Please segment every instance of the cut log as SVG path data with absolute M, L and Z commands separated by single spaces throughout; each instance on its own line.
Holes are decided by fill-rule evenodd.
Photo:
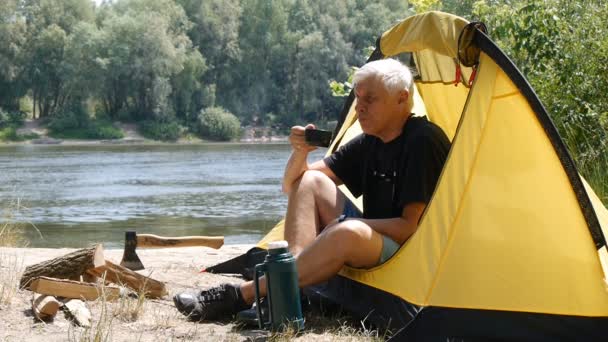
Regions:
M 120 289 L 118 287 L 108 286 L 104 286 L 103 289 L 95 284 L 73 281 L 69 280 L 44 277 L 38 277 L 32 281 L 29 287 L 32 291 L 42 294 L 75 299 L 94 300 L 100 297 L 104 292 L 106 300 L 114 300 L 120 297 L 121 293 Z
M 105 265 L 105 261 L 102 244 L 98 244 L 88 248 L 81 249 L 60 257 L 26 267 L 20 281 L 20 288 L 27 288 L 33 279 L 40 276 L 62 279 L 78 280 L 88 269 Z
M 32 301 L 32 310 L 36 318 L 43 321 L 48 321 L 53 319 L 58 311 L 60 303 L 55 297 L 51 296 L 38 294 L 34 294 Z
M 139 294 L 143 294 L 147 297 L 152 298 L 159 298 L 167 294 L 165 284 L 154 279 L 144 276 L 129 269 L 106 260 L 106 264 L 100 267 L 88 270 L 87 273 L 103 279 L 105 275 L 105 280 L 120 285 L 124 285 Z
M 91 325 L 91 313 L 84 302 L 80 300 L 76 299 L 72 299 L 65 302 L 63 307 L 68 316 L 78 325 L 82 327 L 89 328 Z

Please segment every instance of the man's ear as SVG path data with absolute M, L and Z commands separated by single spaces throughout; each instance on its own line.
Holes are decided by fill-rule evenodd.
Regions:
M 408 99 L 409 99 L 409 95 L 408 91 L 404 90 L 403 90 L 399 92 L 398 97 L 398 104 L 407 103 Z

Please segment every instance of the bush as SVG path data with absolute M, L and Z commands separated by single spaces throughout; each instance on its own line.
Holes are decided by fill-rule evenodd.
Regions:
M 123 132 L 118 128 L 114 127 L 112 123 L 104 119 L 92 120 L 83 109 L 77 108 L 69 111 L 54 115 L 50 120 L 47 126 L 52 137 L 66 139 L 119 139 L 124 136 Z
M 15 127 L 10 126 L 0 130 L 0 140 L 3 141 L 17 141 L 19 140 L 19 136 L 17 135 Z
M 120 139 L 124 137 L 124 134 L 122 130 L 116 127 L 108 121 L 102 120 L 96 120 L 90 122 L 89 127 L 85 130 L 87 139 Z
M 0 107 L 0 127 L 19 127 L 23 125 L 26 117 L 26 113 L 19 111 L 15 111 L 9 112 L 4 110 Z
M 227 141 L 238 138 L 240 134 L 240 121 L 236 116 L 220 107 L 210 107 L 201 111 L 198 117 L 198 129 L 199 133 L 203 138 L 207 138 L 212 140 Z
M 143 122 L 140 126 L 140 130 L 144 137 L 155 140 L 170 141 L 175 141 L 179 138 L 181 129 L 179 125 L 176 121 L 168 119 L 162 120 L 148 120 Z
M 70 110 L 63 112 L 57 113 L 50 118 L 47 125 L 48 129 L 54 134 L 60 134 L 65 131 L 72 130 L 84 129 L 88 127 L 90 120 L 89 116 L 84 110 L 75 108 L 77 109 Z

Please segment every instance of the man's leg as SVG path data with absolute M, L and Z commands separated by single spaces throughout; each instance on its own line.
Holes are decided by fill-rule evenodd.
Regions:
M 343 212 L 345 197 L 337 188 L 334 182 L 320 171 L 306 171 L 295 185 L 289 195 L 287 211 L 285 220 L 284 233 L 285 240 L 288 241 L 291 253 L 298 259 L 298 255 L 315 240 L 321 230 L 328 224 L 333 221 Z M 253 302 L 255 290 L 252 283 L 241 283 L 241 291 L 246 302 Z M 265 297 L 266 293 L 265 277 L 260 277 L 260 295 Z M 298 270 L 301 264 L 298 260 Z
M 327 228 L 307 247 L 296 257 L 299 279 L 299 286 L 303 287 L 323 282 L 337 274 L 344 265 L 360 268 L 367 268 L 375 266 L 380 258 L 383 245 L 382 236 L 360 221 L 355 219 L 342 222 Z M 253 303 L 255 290 L 253 282 L 249 281 L 241 284 L 241 292 L 246 303 Z M 266 285 L 262 278 L 260 284 L 260 296 L 266 296 Z
M 290 250 L 294 256 L 300 254 L 317 236 L 324 227 L 338 217 L 342 212 L 344 205 L 344 196 L 337 188 L 333 181 L 323 173 L 318 171 L 306 171 L 289 194 L 288 206 L 285 221 L 284 235 L 286 241 L 288 241 Z

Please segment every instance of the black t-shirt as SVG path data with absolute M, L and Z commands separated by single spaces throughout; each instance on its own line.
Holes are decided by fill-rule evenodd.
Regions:
M 361 134 L 323 160 L 326 164 L 356 197 L 363 194 L 363 217 L 369 219 L 400 217 L 404 206 L 409 203 L 416 202 L 428 203 L 431 197 L 448 154 L 450 143 L 444 132 L 436 125 L 430 122 L 424 117 L 412 117 L 407 120 L 400 136 L 387 143 L 383 143 L 381 139 L 367 134 Z

